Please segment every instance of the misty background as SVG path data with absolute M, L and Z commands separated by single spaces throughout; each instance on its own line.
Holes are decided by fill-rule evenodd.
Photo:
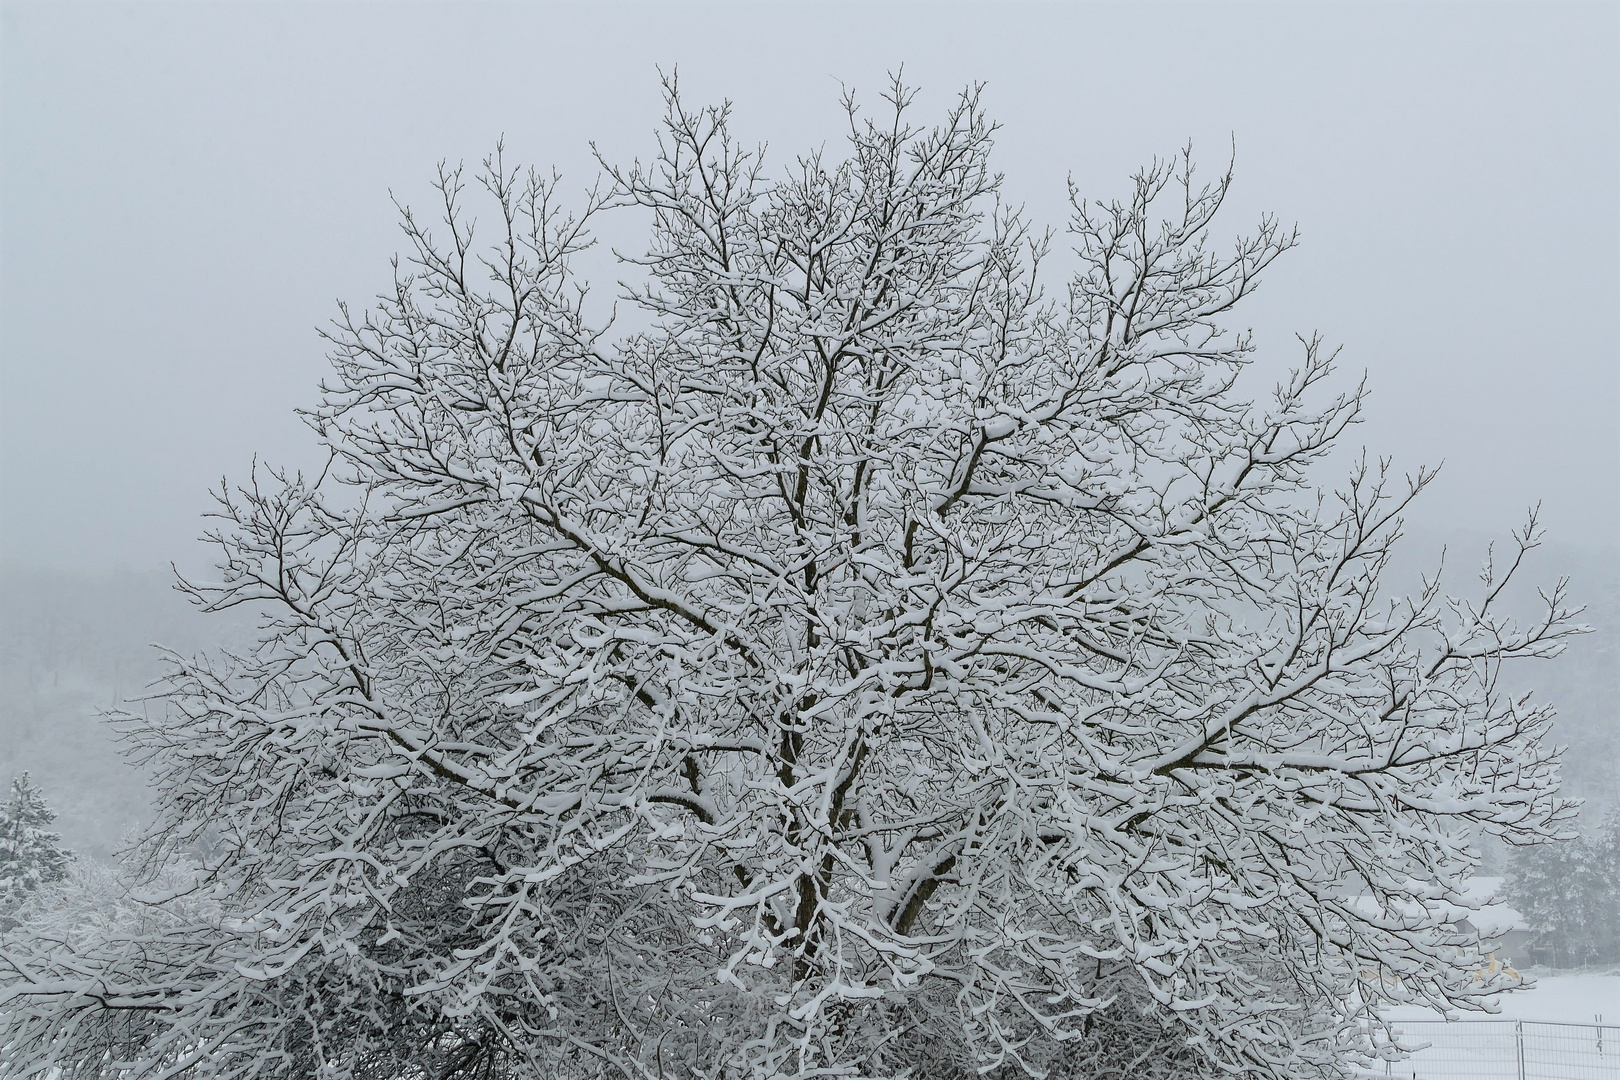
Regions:
M 1135 168 L 1191 142 L 1206 175 L 1224 168 L 1235 144 L 1237 181 L 1224 229 L 1249 230 L 1264 211 L 1299 224 L 1304 243 L 1274 266 L 1250 307 L 1264 365 L 1296 358 L 1295 332 L 1342 344 L 1340 385 L 1369 374 L 1368 420 L 1345 440 L 1408 469 L 1444 461 L 1441 478 L 1414 508 L 1399 586 L 1445 555 L 1451 587 L 1466 590 L 1491 538 L 1504 539 L 1538 501 L 1549 538 L 1526 578 L 1545 585 L 1566 574 L 1594 629 L 1558 661 L 1513 676 L 1559 707 L 1569 790 L 1602 808 L 1620 800 L 1620 172 L 1620 8 L 1610 4 L 1282 4 L 305 4 L 18 4 L 0 5 L 0 780 L 29 768 L 56 809 L 69 846 L 106 857 L 151 805 L 141 773 L 122 762 L 98 711 L 141 693 L 159 669 L 152 641 L 185 651 L 251 639 L 251 618 L 199 618 L 171 588 L 168 564 L 206 574 L 209 552 L 195 541 L 221 475 L 244 479 L 252 461 L 318 467 L 320 450 L 293 410 L 313 402 L 326 362 L 314 328 L 386 287 L 400 239 L 390 195 L 425 209 L 437 161 L 477 163 L 504 137 L 507 161 L 560 170 L 564 191 L 584 192 L 598 176 L 591 143 L 611 162 L 649 156 L 660 107 L 659 69 L 677 70 L 688 103 L 734 100 L 738 129 L 769 144 L 768 174 L 819 144 L 839 153 L 842 87 L 875 104 L 894 69 L 920 88 L 917 122 L 930 123 L 965 84 L 984 81 L 1008 195 L 1037 223 L 1064 224 L 1068 179 L 1090 198 L 1122 197 Z M 607 222 L 596 281 L 603 312 L 616 292 L 608 246 L 637 251 L 636 221 Z M 1328 485 L 1348 468 L 1347 456 L 1317 474 Z

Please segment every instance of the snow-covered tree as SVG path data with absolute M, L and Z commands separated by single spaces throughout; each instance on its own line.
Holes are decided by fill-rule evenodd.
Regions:
M 1071 201 L 1072 275 L 1046 292 L 1050 240 L 999 199 L 988 123 L 972 91 L 932 130 L 912 126 L 909 91 L 895 85 L 880 122 L 849 106 L 848 154 L 811 153 L 777 174 L 732 137 L 726 108 L 687 110 L 675 93 L 652 161 L 607 169 L 608 183 L 570 216 L 551 181 L 491 160 L 479 178 L 494 242 L 476 241 L 461 172 L 443 172 L 440 231 L 405 211 L 408 252 L 378 306 L 331 328 L 333 375 L 310 418 L 332 461 L 314 480 L 264 469 L 219 496 L 219 578 L 184 586 L 207 608 L 264 607 L 263 640 L 253 652 L 173 661 L 162 708 L 124 723 L 160 776 L 162 816 L 143 847 L 154 866 L 185 850 L 209 853 L 199 885 L 218 913 L 150 931 L 10 950 L 0 1011 L 15 1073 L 51 1060 L 83 1075 L 358 1076 L 890 1077 L 1049 1069 L 1056 1075 L 1147 1075 L 1183 1067 L 1270 1078 L 1334 1071 L 1358 1051 L 1361 1012 L 1382 997 L 1464 1006 L 1485 992 L 1476 948 L 1423 902 L 1459 898 L 1479 830 L 1521 842 L 1563 827 L 1547 707 L 1500 691 L 1504 662 L 1553 655 L 1573 628 L 1562 585 L 1547 594 L 1543 619 L 1518 626 L 1497 601 L 1538 539 L 1533 519 L 1472 599 L 1450 599 L 1434 576 L 1411 598 L 1380 592 L 1403 508 L 1432 478 L 1362 463 L 1330 491 L 1312 473 L 1361 412 L 1363 388 L 1331 389 L 1332 354 L 1313 339 L 1267 396 L 1247 390 L 1255 345 L 1233 314 L 1296 236 L 1270 219 L 1231 244 L 1213 233 L 1231 174 L 1201 185 L 1186 154 L 1144 169 L 1121 202 Z M 652 229 L 627 299 L 646 316 L 637 330 L 595 323 L 573 266 L 596 214 L 641 211 Z
M 60 835 L 49 828 L 56 818 L 38 788 L 34 786 L 28 772 L 12 779 L 8 800 L 0 806 L 0 912 L 11 910 L 43 884 L 62 879 L 73 854 L 62 847 Z
M 1538 934 L 1535 944 L 1537 958 L 1560 968 L 1595 962 L 1608 963 L 1620 961 L 1620 859 L 1620 811 L 1611 811 L 1593 834 L 1525 848 L 1514 855 L 1506 895 Z

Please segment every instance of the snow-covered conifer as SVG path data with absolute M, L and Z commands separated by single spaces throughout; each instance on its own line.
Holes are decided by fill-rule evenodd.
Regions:
M 1620 845 L 1620 811 L 1611 811 L 1590 834 L 1532 846 L 1515 853 L 1507 886 L 1507 899 L 1521 911 L 1537 936 L 1534 947 L 1537 960 L 1558 967 L 1620 962 Z
M 8 800 L 0 806 L 0 909 L 12 909 L 43 884 L 61 880 L 73 854 L 62 847 L 60 835 L 49 828 L 56 818 L 38 788 L 33 785 L 28 772 L 12 779 Z
M 268 612 L 256 650 L 199 660 L 175 657 L 160 707 L 125 724 L 160 776 L 162 811 L 144 852 L 208 851 L 202 883 L 217 916 L 7 955 L 0 1009 L 18 1072 L 72 1061 L 79 1075 L 332 1076 L 448 1076 L 748 1078 L 938 1076 L 1158 1068 L 1189 1058 L 1233 1076 L 1297 1077 L 1344 1068 L 1379 997 L 1463 1005 L 1488 992 L 1476 947 L 1426 901 L 1461 898 L 1479 830 L 1521 842 L 1563 827 L 1548 707 L 1501 691 L 1502 664 L 1557 653 L 1574 613 L 1557 586 L 1538 620 L 1516 624 L 1498 600 L 1539 538 L 1533 519 L 1467 598 L 1450 598 L 1435 575 L 1407 598 L 1380 586 L 1405 506 L 1433 477 L 1363 463 L 1334 489 L 1315 473 L 1364 406 L 1361 385 L 1334 388 L 1332 351 L 1305 339 L 1291 374 L 1251 392 L 1256 343 L 1233 315 L 1296 236 L 1270 218 L 1232 242 L 1214 232 L 1232 176 L 1201 183 L 1187 154 L 1142 169 L 1120 201 L 1072 200 L 1073 273 L 1049 292 L 1050 236 L 1000 200 L 988 119 L 971 91 L 932 129 L 913 126 L 910 90 L 894 85 L 878 122 L 850 106 L 847 153 L 813 152 L 777 172 L 733 138 L 726 108 L 688 110 L 673 92 L 655 157 L 621 169 L 571 217 L 551 180 L 487 162 L 477 238 L 461 172 L 441 174 L 441 224 L 404 214 L 408 249 L 387 295 L 331 328 L 333 373 L 309 419 L 332 458 L 314 479 L 263 470 L 219 495 L 218 577 L 185 586 L 210 610 L 252 605 Z M 592 321 L 573 264 L 598 213 L 642 213 L 652 229 L 629 299 L 646 317 L 627 331 Z

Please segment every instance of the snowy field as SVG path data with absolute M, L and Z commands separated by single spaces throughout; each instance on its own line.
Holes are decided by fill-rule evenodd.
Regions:
M 1496 1015 L 1464 1014 L 1448 1024 L 1430 1010 L 1411 1008 L 1391 1010 L 1391 1018 L 1406 1022 L 1404 1033 L 1409 1041 L 1429 1044 L 1408 1060 L 1365 1074 L 1412 1080 L 1451 1078 L 1488 1080 L 1620 1080 L 1620 973 L 1543 975 L 1535 979 L 1532 987 L 1500 996 Z
M 1458 1019 L 1480 1019 L 1495 1018 L 1558 1023 L 1592 1023 L 1596 1015 L 1601 1015 L 1605 1024 L 1620 1025 L 1620 971 L 1602 974 L 1557 974 L 1526 977 L 1533 980 L 1533 986 L 1498 996 L 1500 1011 L 1492 1017 L 1476 1014 L 1459 1014 Z M 1419 1008 L 1390 1009 L 1391 1018 L 1410 1020 L 1436 1020 L 1444 1018 L 1431 1010 Z

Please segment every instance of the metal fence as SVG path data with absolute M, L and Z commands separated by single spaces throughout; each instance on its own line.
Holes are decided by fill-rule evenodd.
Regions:
M 1591 1023 L 1558 1023 L 1504 1020 L 1400 1021 L 1391 1024 L 1405 1046 L 1422 1047 L 1407 1059 L 1385 1063 L 1360 1075 L 1375 1080 L 1441 1080 L 1445 1078 L 1468 1078 L 1472 1080 L 1620 1080 L 1620 1026 Z

